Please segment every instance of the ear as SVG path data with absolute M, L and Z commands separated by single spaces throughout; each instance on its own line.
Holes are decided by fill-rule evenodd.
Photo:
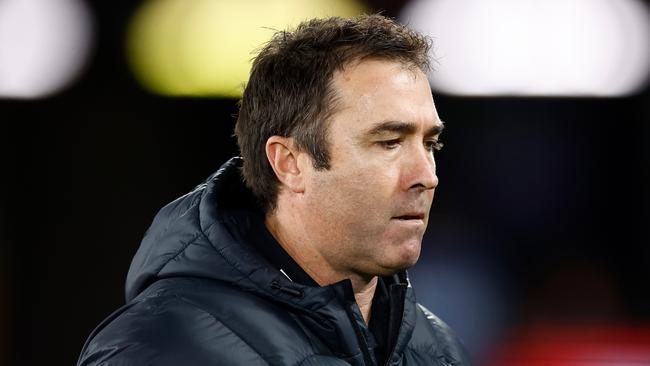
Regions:
M 279 181 L 291 191 L 295 193 L 300 193 L 304 192 L 304 181 L 298 161 L 300 152 L 298 151 L 292 138 L 277 136 L 271 136 L 267 141 L 265 146 L 267 158 Z

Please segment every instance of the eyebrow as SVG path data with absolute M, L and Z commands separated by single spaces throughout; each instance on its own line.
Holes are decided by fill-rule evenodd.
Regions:
M 375 125 L 364 134 L 370 136 L 375 136 L 387 132 L 391 132 L 398 133 L 404 135 L 413 134 L 417 131 L 417 127 L 415 123 L 396 121 L 385 121 L 387 122 L 382 122 Z M 440 119 L 440 124 L 436 124 L 425 132 L 425 136 L 434 136 L 439 134 L 443 131 L 444 127 L 444 122 Z

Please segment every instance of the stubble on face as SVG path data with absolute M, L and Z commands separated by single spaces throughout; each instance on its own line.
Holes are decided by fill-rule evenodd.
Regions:
M 339 271 L 371 275 L 389 275 L 410 267 L 417 261 L 437 180 L 433 155 L 428 163 L 422 149 L 425 132 L 440 123 L 432 101 L 426 76 L 418 70 L 412 70 L 397 62 L 374 60 L 365 60 L 349 66 L 334 75 L 333 83 L 337 91 L 339 101 L 337 111 L 331 118 L 328 131 L 331 165 L 329 170 L 313 170 L 308 173 L 308 182 L 302 204 L 308 208 L 303 219 L 315 246 L 332 267 Z M 387 148 L 384 141 L 394 137 L 394 131 L 377 136 L 368 134 L 369 129 L 384 121 L 403 121 L 413 126 L 410 134 L 397 134 L 401 140 L 396 149 Z M 412 188 L 418 179 L 434 179 L 435 184 L 425 182 L 421 188 Z M 413 213 L 424 215 L 419 219 L 397 219 Z

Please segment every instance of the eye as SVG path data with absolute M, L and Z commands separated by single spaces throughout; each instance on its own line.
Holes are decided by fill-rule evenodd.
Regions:
M 394 149 L 398 147 L 400 145 L 401 141 L 400 139 L 393 139 L 389 140 L 381 141 L 378 142 L 381 147 L 388 149 Z
M 441 150 L 444 145 L 441 141 L 435 140 L 425 141 L 425 146 L 427 150 L 432 152 Z

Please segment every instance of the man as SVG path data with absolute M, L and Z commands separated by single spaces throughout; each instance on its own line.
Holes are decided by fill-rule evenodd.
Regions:
M 112 315 L 93 332 L 83 350 L 78 364 L 84 365 L 468 365 L 464 351 L 446 325 L 417 303 L 404 271 L 417 261 L 437 181 L 433 152 L 441 146 L 438 139 L 443 126 L 435 109 L 426 76 L 428 40 L 380 15 L 348 19 L 334 18 L 304 22 L 294 32 L 279 32 L 256 57 L 242 101 L 235 131 L 243 158 L 233 158 L 203 184 L 159 211 L 131 265 L 126 284 L 127 305 Z

